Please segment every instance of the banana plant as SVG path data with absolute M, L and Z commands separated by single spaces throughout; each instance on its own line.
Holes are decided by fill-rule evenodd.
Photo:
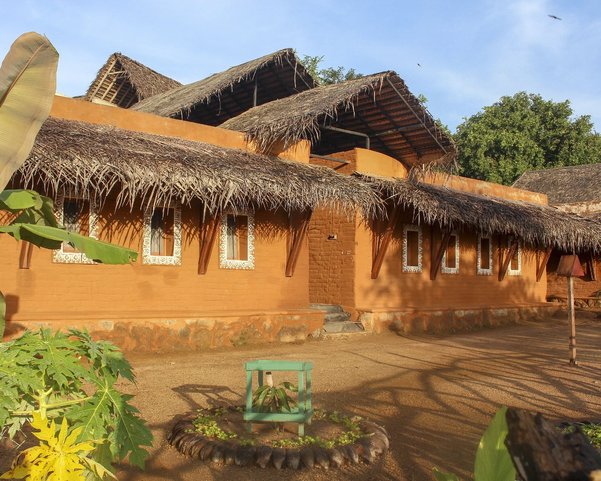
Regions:
M 67 242 L 95 261 L 112 264 L 124 264 L 137 259 L 137 252 L 67 231 L 57 223 L 53 213 L 53 205 L 50 199 L 30 190 L 4 190 L 13 175 L 23 164 L 29 155 L 42 125 L 49 115 L 56 88 L 57 51 L 47 38 L 34 32 L 22 34 L 14 43 L 0 66 L 0 209 L 17 214 L 9 226 L 0 226 L 0 233 L 6 233 L 18 240 L 23 240 L 42 248 L 57 249 L 63 242 Z M 3 312 L 0 312 L 0 340 L 4 332 L 5 321 Z M 4 306 L 4 296 L 0 293 L 1 305 Z

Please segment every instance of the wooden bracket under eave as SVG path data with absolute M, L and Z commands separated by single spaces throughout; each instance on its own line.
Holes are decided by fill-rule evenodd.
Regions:
M 20 253 L 19 258 L 19 269 L 29 269 L 31 264 L 31 260 L 33 249 L 33 245 L 26 241 L 21 241 Z
M 503 258 L 503 251 L 501 241 L 499 238 L 499 250 L 500 268 L 498 276 L 498 280 L 501 281 L 505 278 L 506 275 L 511 262 L 517 250 L 520 242 L 516 239 L 512 240 L 508 251 L 505 258 Z
M 451 235 L 451 230 L 444 230 L 442 233 L 442 237 L 441 242 L 437 250 L 436 245 L 434 241 L 434 234 L 435 230 L 432 226 L 431 233 L 431 267 L 430 278 L 432 281 L 436 279 L 441 266 L 443 257 L 448 247 Z
M 585 261 L 587 269 L 587 273 L 591 281 L 595 281 L 597 280 L 596 271 L 593 252 L 591 251 L 587 256 L 586 261 Z
M 544 253 L 543 256 L 537 266 L 536 282 L 537 281 L 538 283 L 541 279 L 544 273 L 553 249 L 552 247 L 548 247 Z
M 395 228 L 400 214 L 400 210 L 398 206 L 394 206 L 389 216 L 383 233 L 379 234 L 374 231 L 374 235 L 372 247 L 372 264 L 371 279 L 377 279 L 385 256 L 389 245 L 394 233 Z
M 312 214 L 312 210 L 307 210 L 298 214 L 294 214 L 290 216 L 289 236 L 289 246 L 287 256 L 286 268 L 285 277 L 292 277 L 294 274 L 296 266 L 304 240 L 306 237 Z
M 219 228 L 220 217 L 217 213 L 201 221 L 199 236 L 200 238 L 200 250 L 198 266 L 198 274 L 202 275 L 206 274 L 213 249 Z

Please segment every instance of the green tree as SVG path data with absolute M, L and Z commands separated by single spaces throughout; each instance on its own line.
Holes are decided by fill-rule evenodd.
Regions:
M 354 68 L 347 69 L 341 66 L 335 68 L 333 67 L 321 68 L 321 65 L 324 59 L 324 56 L 314 56 L 304 55 L 301 62 L 313 77 L 315 79 L 322 85 L 328 85 L 338 83 L 363 77 L 363 74 L 356 72 Z
M 467 119 L 457 127 L 455 138 L 459 151 L 459 162 L 462 175 L 470 177 L 510 185 L 523 173 L 527 170 L 601 162 L 601 137 L 594 130 L 589 116 L 573 117 L 573 113 L 569 100 L 558 102 L 543 99 L 540 95 L 520 92 L 512 96 L 504 96 L 499 101 Z

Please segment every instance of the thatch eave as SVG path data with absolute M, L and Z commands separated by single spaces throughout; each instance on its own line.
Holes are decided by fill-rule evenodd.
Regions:
M 392 70 L 336 84 L 320 86 L 292 96 L 261 105 L 223 123 L 221 127 L 243 132 L 264 151 L 269 151 L 274 144 L 292 145 L 301 140 L 311 140 L 316 152 L 324 154 L 352 149 L 356 145 L 357 138 L 348 137 L 341 140 L 341 136 L 335 141 L 324 138 L 331 133 L 324 130 L 332 127 L 361 132 L 370 138 L 372 148 L 394 157 L 410 166 L 429 163 L 434 159 L 452 161 L 457 153 L 453 139 L 443 131 L 421 103 L 409 90 L 401 78 Z
M 181 85 L 179 82 L 159 73 L 143 64 L 124 55 L 119 51 L 109 56 L 108 60 L 101 68 L 85 94 L 84 99 L 90 101 L 98 100 L 114 104 L 126 108 L 144 99 L 172 89 Z
M 209 125 L 216 125 L 252 107 L 255 99 L 260 104 L 291 95 L 314 87 L 316 82 L 300 62 L 292 49 L 288 48 L 261 57 L 212 75 L 206 78 L 171 90 L 142 101 L 132 107 L 132 109 L 161 116 L 197 121 Z M 255 80 L 257 84 L 256 97 L 254 100 L 255 91 Z
M 118 206 L 137 206 L 148 207 L 167 204 L 173 201 L 189 204 L 199 199 L 206 210 L 213 212 L 259 208 L 270 210 L 282 209 L 288 212 L 303 211 L 321 206 L 348 212 L 355 210 L 370 212 L 377 208 L 379 200 L 369 188 L 348 177 L 340 175 L 330 169 L 251 153 L 246 151 L 168 137 L 129 131 L 115 127 L 49 118 L 42 127 L 30 156 L 18 172 L 20 183 L 28 187 L 42 187 L 47 193 L 70 192 L 102 202 L 111 195 L 116 195 Z
M 526 244 L 541 248 L 554 247 L 567 252 L 593 251 L 601 252 L 601 224 L 591 219 L 564 212 L 549 206 L 520 201 L 510 200 L 459 191 L 440 186 L 394 179 L 369 176 L 355 173 L 355 178 L 369 186 L 386 202 L 396 204 L 413 210 L 416 222 L 439 225 L 446 229 L 472 230 L 480 233 L 508 235 L 515 236 Z

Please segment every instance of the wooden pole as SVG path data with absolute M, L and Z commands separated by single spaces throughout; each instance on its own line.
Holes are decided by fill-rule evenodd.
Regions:
M 568 319 L 570 326 L 569 349 L 570 354 L 569 363 L 572 365 L 577 365 L 576 358 L 576 334 L 575 317 L 574 298 L 574 294 L 573 277 L 569 275 L 568 280 Z

